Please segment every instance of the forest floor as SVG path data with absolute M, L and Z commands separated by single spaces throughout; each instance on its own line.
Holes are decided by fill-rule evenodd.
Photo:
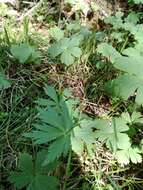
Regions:
M 83 190 L 143 190 L 142 158 L 143 152 L 143 106 L 142 70 L 143 54 L 142 50 L 143 44 L 142 36 L 143 28 L 142 1 L 133 0 L 127 1 L 107 0 L 83 0 L 79 1 L 73 0 L 49 0 L 15 1 L 0 1 L 0 140 L 0 190 Z

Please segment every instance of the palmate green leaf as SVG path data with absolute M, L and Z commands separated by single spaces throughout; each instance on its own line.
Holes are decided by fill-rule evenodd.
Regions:
M 112 32 L 111 37 L 119 42 L 123 42 L 124 40 L 124 35 L 126 35 L 122 32 Z
M 35 162 L 35 169 L 36 173 L 41 173 L 39 174 L 44 173 L 46 173 L 51 172 L 56 169 L 57 165 L 58 165 L 58 161 L 56 160 L 53 162 L 52 162 L 49 164 L 45 166 L 43 166 L 43 162 L 44 162 L 47 155 L 47 150 L 43 150 L 39 152 L 38 151 L 37 156 Z
M 29 137 L 33 139 L 35 142 L 35 144 L 43 144 L 51 141 L 54 140 L 59 137 L 63 135 L 63 131 L 62 131 L 59 129 L 58 128 L 49 126 L 45 124 L 41 124 L 43 125 L 38 124 L 36 125 L 36 124 L 34 125 L 37 130 L 38 131 L 32 131 L 31 133 L 25 134 L 25 137 Z
M 115 16 L 110 16 L 105 19 L 105 21 L 107 24 L 111 24 L 112 25 L 114 29 L 123 29 L 131 32 L 133 28 L 134 30 L 136 26 L 136 25 L 139 20 L 139 15 L 136 13 L 132 11 L 133 12 L 129 13 L 127 17 L 124 16 L 124 13 L 119 11 L 120 12 L 116 12 Z
M 114 63 L 116 59 L 117 58 L 121 56 L 119 52 L 114 48 L 110 45 L 106 43 L 103 43 L 99 44 L 97 48 L 97 52 L 108 58 L 110 61 Z
M 70 48 L 75 47 L 79 47 L 81 43 L 84 39 L 84 34 L 76 34 L 72 36 L 71 36 L 68 46 Z
M 113 118 L 115 119 L 111 121 L 105 120 L 95 120 L 94 123 L 95 124 L 94 128 L 98 129 L 95 132 L 95 137 L 99 139 L 101 141 L 105 141 L 108 148 L 109 148 L 114 151 L 118 150 L 116 149 L 120 149 L 129 148 L 130 146 L 130 139 L 126 133 L 125 132 L 129 130 L 129 128 L 126 123 L 126 121 L 122 118 Z
M 11 172 L 11 177 L 9 178 L 12 184 L 13 183 L 14 183 L 16 188 L 19 189 L 21 189 L 27 186 L 27 189 L 25 190 L 48 190 L 46 189 L 51 190 L 57 190 L 58 181 L 57 180 L 55 177 L 42 175 L 38 174 L 40 175 L 32 176 L 32 177 L 27 175 L 26 177 L 26 174 L 21 172 L 22 173 L 18 172 L 13 172 L 12 174 Z
M 57 190 L 57 183 L 58 185 L 57 180 L 55 177 L 49 176 L 48 177 L 44 175 L 37 175 L 27 189 L 28 190 L 48 190 L 46 189 L 51 190 Z
M 126 75 L 121 75 L 115 79 L 106 83 L 105 88 L 106 91 L 110 94 L 115 97 L 124 98 L 122 99 L 127 100 L 131 95 L 135 95 L 135 90 L 136 92 L 136 98 L 135 100 L 137 104 L 143 104 L 143 80 L 141 80 L 138 78 L 134 76 L 125 74 Z
M 72 137 L 71 138 L 71 143 L 72 149 L 77 155 L 81 156 L 84 151 L 84 142 L 81 138 L 77 138 L 76 136 Z
M 134 95 L 135 90 L 140 86 L 140 82 L 135 76 L 124 74 L 126 75 L 121 75 L 115 79 L 106 83 L 105 88 L 105 90 L 109 93 L 113 95 L 111 96 L 119 97 L 124 99 L 127 100 L 129 96 Z
M 105 23 L 113 25 L 114 30 L 115 29 L 118 29 L 123 27 L 123 19 L 122 18 L 124 14 L 121 12 L 116 12 L 115 16 L 112 16 L 105 18 Z
M 65 63 L 67 66 L 73 64 L 75 60 L 75 58 L 74 58 L 69 50 L 67 50 L 62 53 L 60 58 L 62 63 Z
M 56 102 L 54 103 L 58 103 L 58 96 L 54 88 L 54 87 L 46 85 L 45 86 L 44 90 L 47 96 L 48 95 L 51 99 L 52 100 Z
M 61 108 L 61 112 L 62 120 L 64 124 L 63 127 L 64 125 L 65 131 L 67 131 L 72 130 L 74 127 L 73 118 L 73 114 L 72 116 L 69 109 L 70 109 L 68 106 L 68 101 L 62 100 L 61 100 L 59 104 Z
M 143 43 L 142 32 L 143 34 L 143 25 L 142 24 L 139 24 L 135 25 L 131 27 L 132 26 L 128 27 L 127 28 L 134 37 L 138 44 L 139 43 Z
M 113 63 L 114 67 L 125 72 L 133 75 L 137 75 L 139 77 L 143 78 L 142 75 L 143 63 L 142 65 L 143 59 L 142 52 L 140 51 L 138 46 L 137 46 L 134 48 L 128 48 L 126 49 L 121 53 L 125 56 L 123 56 L 114 48 L 110 45 L 106 43 L 100 43 L 102 44 L 98 45 L 97 51 L 105 57 L 107 58 Z
M 82 139 L 86 144 L 90 144 L 95 142 L 95 138 L 92 127 L 93 127 L 93 122 L 95 122 L 89 119 L 84 119 L 82 120 L 81 120 L 79 124 L 80 124 L 80 127 L 75 128 L 75 134 L 77 137 Z
M 130 114 L 127 112 L 122 113 L 121 117 L 124 118 L 129 125 L 129 129 L 128 134 L 130 137 L 130 138 L 134 138 L 137 133 L 138 135 L 139 129 L 140 127 L 139 128 L 136 126 L 141 126 L 142 126 L 143 120 L 143 118 L 140 112 L 135 111 L 134 110 L 132 114 Z
M 45 112 L 43 110 L 43 113 L 39 117 L 44 123 L 41 125 L 35 125 L 35 126 L 37 130 L 34 131 L 25 135 L 27 137 L 28 137 L 32 138 L 35 142 L 37 144 L 42 144 L 55 140 L 49 147 L 49 150 L 47 154 L 47 159 L 46 157 L 45 163 L 51 162 L 57 158 L 59 158 L 63 152 L 64 153 L 68 151 L 67 150 L 70 148 L 70 144 L 69 131 L 72 126 L 71 120 L 66 117 L 68 115 L 63 116 L 63 117 L 58 115 L 56 109 L 51 115 L 51 112 L 49 110 L 53 109 L 51 108 Z
M 61 117 L 58 113 L 55 108 L 51 107 L 50 107 L 46 110 L 41 110 L 39 114 L 39 118 L 42 122 L 46 123 L 52 127 L 58 128 L 61 129 L 62 132 L 64 128 L 64 124 Z
M 11 48 L 11 52 L 14 57 L 19 60 L 19 62 L 23 64 L 24 63 L 29 59 L 32 53 L 32 49 L 26 44 L 21 44 L 19 45 L 12 45 Z
M 78 47 L 72 47 L 70 50 L 71 53 L 74 57 L 79 58 L 80 58 L 80 57 L 82 54 L 82 52 L 80 48 Z
M 134 36 L 134 38 L 138 43 L 143 42 L 142 33 L 143 33 L 143 29 L 142 24 L 137 24 L 137 23 L 139 20 L 139 14 L 137 13 L 131 12 L 127 17 L 123 17 L 124 15 L 123 13 L 119 12 L 117 12 L 115 16 L 111 16 L 105 19 L 105 22 L 112 25 L 114 29 L 122 29 L 123 31 L 127 31 Z
M 52 101 L 47 99 L 41 98 L 37 98 L 39 99 L 34 102 L 37 103 L 39 106 L 43 107 L 41 106 L 46 107 L 50 105 L 51 106 L 55 106 L 55 102 Z
M 114 65 L 116 68 L 128 73 L 134 75 L 143 79 L 142 71 L 143 69 L 143 63 L 142 65 L 143 60 L 143 56 L 141 55 L 140 55 L 139 51 L 134 48 L 127 48 L 129 49 L 125 49 L 122 53 L 127 56 L 121 56 L 117 57 L 115 62 Z
M 131 160 L 132 162 L 133 163 L 138 164 L 136 163 L 141 163 L 142 161 L 141 150 L 140 152 L 139 148 L 135 147 L 129 147 L 128 149 L 120 150 L 119 149 L 116 153 L 116 157 L 118 161 L 121 165 L 126 165 L 130 163 Z
M 22 43 L 18 45 L 12 45 L 10 50 L 12 55 L 21 63 L 23 64 L 27 62 L 28 60 L 33 62 L 37 60 L 39 57 L 39 52 L 36 52 L 34 48 L 29 45 L 25 43 Z
M 35 129 L 32 132 L 25 134 L 25 136 L 33 139 L 36 144 L 46 144 L 50 142 L 50 143 L 46 158 L 44 162 L 44 165 L 57 159 L 63 154 L 66 154 L 71 147 L 70 137 L 73 130 L 74 125 L 72 119 L 65 101 L 64 101 L 63 97 L 57 94 L 55 89 L 53 87 L 45 86 L 44 90 L 48 96 L 54 103 L 55 104 L 48 104 L 46 109 L 40 108 L 39 110 L 39 114 L 38 119 L 39 117 L 40 122 L 38 122 L 34 125 Z
M 54 140 L 54 142 L 50 145 L 48 150 L 46 160 L 43 162 L 46 164 L 55 160 L 55 159 L 60 157 L 63 153 L 67 153 L 70 148 L 70 137 L 68 133 L 69 127 L 71 126 L 64 127 L 62 128 L 61 126 L 57 127 L 46 125 L 48 124 L 43 124 L 41 125 L 37 124 L 35 126 L 37 130 L 30 132 L 32 133 L 25 134 L 26 137 L 28 137 L 32 138 L 35 142 L 37 144 L 43 144 L 51 141 Z M 54 115 L 53 117 L 52 115 L 53 120 L 55 119 Z M 53 121 L 56 122 L 57 122 L 57 120 Z M 57 125 L 59 124 L 61 123 L 57 123 Z M 48 118 L 48 115 L 47 116 Z
M 56 106 L 56 104 L 58 104 L 59 97 L 58 96 L 54 88 L 54 87 L 46 85 L 45 86 L 44 90 L 45 92 L 45 93 L 50 99 L 39 98 L 37 101 L 34 101 L 40 106 L 46 107 L 51 106 Z
M 20 172 L 11 172 L 11 176 L 9 177 L 9 181 L 13 184 L 14 184 L 17 189 L 21 189 L 29 185 L 33 179 L 33 175 L 32 174 L 28 175 L 26 174 L 28 173 Z
M 62 136 L 61 138 L 57 138 L 53 143 L 52 142 L 48 149 L 48 153 L 43 163 L 43 167 L 44 166 L 50 163 L 59 158 L 62 154 L 66 155 L 71 147 L 71 145 L 70 134 L 68 135 Z
M 0 90 L 9 88 L 11 85 L 10 81 L 6 79 L 5 75 L 2 73 L 0 73 Z
M 19 161 L 19 163 L 18 168 L 22 171 L 28 174 L 31 174 L 33 171 L 33 167 L 32 156 L 27 153 L 22 153 L 24 154 L 21 154 Z
M 62 39 L 63 37 L 64 39 L 64 31 L 62 30 L 58 27 L 53 27 L 55 28 L 51 28 L 49 32 L 51 36 L 51 37 L 58 41 Z
M 133 12 L 129 13 L 130 14 L 126 17 L 128 18 L 125 18 L 125 23 L 130 23 L 137 24 L 139 20 L 139 15 L 137 13 Z
M 143 78 L 142 72 L 143 68 L 143 64 L 142 63 L 143 61 L 142 50 L 139 50 L 139 46 L 137 46 L 134 48 L 128 48 L 123 51 L 122 54 L 125 54 L 123 55 L 119 54 L 115 49 L 107 44 L 103 43 L 105 44 L 101 44 L 98 48 L 99 53 L 100 53 L 104 56 L 110 59 L 113 64 L 113 66 L 119 70 L 123 71 L 124 72 L 128 74 L 119 75 L 116 79 L 115 79 L 106 83 L 105 88 L 105 90 L 113 96 L 122 98 L 125 100 L 127 100 L 129 96 L 134 95 L 136 90 L 136 103 L 141 104 L 143 104 Z M 113 50 L 113 54 L 112 52 Z
M 126 122 L 132 124 L 143 123 L 143 118 L 141 113 L 136 111 L 132 111 L 134 112 L 130 115 L 128 112 L 123 112 L 121 115 L 122 118 L 126 120 Z
M 72 149 L 76 154 L 80 156 L 84 152 L 84 148 L 87 146 L 92 145 L 95 141 L 96 140 L 92 129 L 92 122 L 94 121 L 86 119 L 85 121 L 85 119 L 80 122 L 80 126 L 75 127 L 73 133 L 73 135 L 71 137 L 71 141 Z
M 49 55 L 53 58 L 55 58 L 60 55 L 63 51 L 63 49 L 61 47 L 61 43 L 59 42 L 52 44 L 48 50 Z
M 134 111 L 131 116 L 131 122 L 134 123 L 143 123 L 143 118 L 141 113 L 139 112 Z
M 59 41 L 51 45 L 51 46 L 48 50 L 48 52 L 52 58 L 54 58 L 58 56 L 64 52 L 66 50 L 67 50 L 70 40 L 70 38 L 64 38 Z
M 141 163 L 142 162 L 142 158 L 140 149 L 136 147 L 132 148 L 133 147 L 129 148 L 128 153 L 129 151 L 129 156 L 132 162 L 133 163 L 138 164 L 136 163 Z
M 25 187 L 26 187 L 27 190 L 48 190 L 46 189 L 53 190 L 57 190 L 58 185 L 58 181 L 55 177 L 49 176 L 46 174 L 50 170 L 48 170 L 48 167 L 51 169 L 50 167 L 51 166 L 46 166 L 46 169 L 42 165 L 46 155 L 46 151 L 43 150 L 37 154 L 37 157 L 34 163 L 32 156 L 27 153 L 23 153 L 19 158 L 19 162 L 17 170 L 13 172 L 11 172 L 11 174 L 9 178 L 9 181 L 14 184 L 17 189 L 21 189 Z M 45 172 L 46 170 L 46 173 Z
M 60 56 L 60 58 L 61 62 L 67 65 L 68 66 L 74 63 L 76 58 L 80 58 L 80 57 L 82 54 L 82 52 L 79 46 L 82 40 L 83 40 L 83 36 L 81 35 L 76 35 L 70 38 L 64 38 L 60 40 L 56 43 L 53 44 L 48 50 L 49 55 L 53 58 L 55 58 L 59 56 Z
M 123 71 L 129 74 L 135 75 L 139 78 L 143 79 L 142 72 L 143 66 L 142 61 L 143 63 L 143 59 L 142 52 L 140 52 L 136 47 L 134 48 L 128 48 L 126 49 L 121 53 L 125 56 L 122 56 L 118 53 L 118 56 L 116 56 L 114 62 L 112 60 L 114 67 L 116 67 L 118 69 Z M 115 49 L 113 50 L 116 51 L 117 54 L 117 51 Z

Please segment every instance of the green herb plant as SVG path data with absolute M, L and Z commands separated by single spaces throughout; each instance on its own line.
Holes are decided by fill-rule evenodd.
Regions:
M 38 152 L 36 157 L 34 160 L 30 154 L 26 153 L 22 153 L 19 157 L 17 169 L 16 171 L 12 172 L 9 178 L 10 182 L 14 184 L 17 189 L 22 189 L 26 187 L 27 190 L 38 190 L 40 189 L 45 190 L 49 189 L 50 190 L 54 190 L 58 189 L 58 181 L 55 177 L 47 175 L 54 169 L 56 165 L 54 164 L 46 165 L 48 166 L 44 167 L 42 166 L 44 158 L 45 158 L 45 151 L 43 150 L 39 152 Z
M 84 38 L 84 36 L 80 34 L 75 35 L 68 37 L 64 37 L 64 32 L 58 28 L 56 27 L 57 28 L 52 28 L 50 31 L 51 37 L 57 41 L 55 42 L 54 42 L 48 50 L 49 55 L 53 58 L 59 57 L 61 62 L 67 66 L 69 66 L 73 64 L 76 60 L 80 58 L 82 54 L 82 49 L 81 51 L 80 45 Z

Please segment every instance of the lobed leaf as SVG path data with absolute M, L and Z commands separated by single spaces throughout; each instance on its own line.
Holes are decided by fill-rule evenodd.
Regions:
M 32 156 L 27 153 L 22 153 L 19 159 L 19 165 L 16 171 L 12 172 L 9 178 L 9 181 L 14 184 L 17 189 L 22 189 L 26 186 L 26 190 L 38 190 L 40 189 L 45 190 L 49 189 L 50 190 L 57 190 L 58 185 L 58 181 L 55 177 L 46 175 L 45 172 L 50 171 L 48 168 L 50 166 L 46 166 L 46 171 L 45 169 L 42 165 L 46 155 L 46 151 L 42 150 L 44 151 L 38 152 L 36 159 L 36 160 L 34 163 Z
M 101 141 L 105 141 L 108 148 L 109 148 L 114 151 L 116 151 L 118 149 L 122 149 L 130 147 L 130 140 L 128 136 L 125 132 L 129 130 L 129 128 L 126 123 L 126 121 L 121 118 L 115 118 L 115 119 L 111 121 L 105 120 L 95 120 L 95 127 L 93 127 L 97 129 L 97 131 L 95 131 L 95 137 L 99 139 Z
M 135 164 L 143 162 L 142 161 L 142 157 L 140 153 L 142 152 L 136 147 L 129 147 L 128 149 L 120 150 L 116 152 L 116 157 L 118 161 L 121 165 L 126 165 L 130 163 L 131 160 L 133 164 L 134 162 Z
M 55 27 L 51 28 L 49 32 L 52 38 L 53 38 L 58 41 L 62 39 L 63 37 L 64 39 L 64 31 L 62 30 L 58 27 Z

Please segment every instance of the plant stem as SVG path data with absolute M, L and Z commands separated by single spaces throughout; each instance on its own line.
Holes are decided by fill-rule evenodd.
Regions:
M 122 53 L 126 46 L 128 42 L 129 37 L 127 36 L 123 45 L 120 51 L 120 53 Z
M 66 190 L 67 180 L 69 176 L 70 170 L 71 156 L 72 151 L 70 148 L 68 159 L 67 166 L 66 167 L 65 180 L 63 187 L 63 190 Z

